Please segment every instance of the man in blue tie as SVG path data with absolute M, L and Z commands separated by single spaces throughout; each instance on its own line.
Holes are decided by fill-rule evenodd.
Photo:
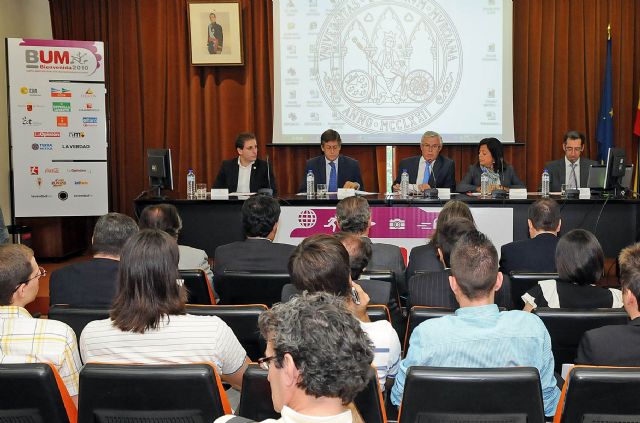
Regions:
M 350 188 L 364 190 L 364 186 L 358 161 L 346 156 L 340 155 L 341 144 L 342 142 L 339 133 L 331 128 L 321 134 L 321 148 L 324 154 L 307 160 L 302 182 L 299 192 L 306 192 L 306 177 L 309 170 L 313 171 L 316 184 L 327 184 L 328 191 L 335 193 L 338 188 Z

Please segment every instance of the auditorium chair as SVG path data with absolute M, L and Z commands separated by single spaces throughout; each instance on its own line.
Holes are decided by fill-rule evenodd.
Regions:
M 377 283 L 372 285 L 368 282 L 374 282 L 365 280 L 363 281 L 358 281 L 363 290 L 369 295 L 370 298 L 369 305 L 387 305 L 390 292 L 390 287 L 383 283 L 381 284 Z M 283 286 L 281 297 L 281 302 L 286 302 L 295 295 L 300 294 L 300 291 L 292 284 L 289 283 Z M 387 298 L 387 302 L 383 300 Z
M 508 274 L 511 280 L 511 297 L 514 309 L 522 310 L 524 307 L 524 303 L 521 297 L 529 290 L 535 286 L 539 281 L 553 279 L 558 279 L 558 273 L 544 273 L 524 272 L 512 271 Z
M 216 277 L 216 290 L 220 298 L 219 304 L 225 305 L 234 304 L 264 304 L 270 307 L 275 303 L 280 301 L 283 286 L 288 283 L 290 279 L 288 274 L 284 273 L 273 273 L 245 271 L 226 270 L 220 278 Z
M 407 322 L 406 331 L 403 346 L 404 355 L 406 355 L 409 345 L 411 335 L 415 328 L 421 323 L 427 320 L 454 314 L 454 310 L 446 308 L 431 307 L 423 306 L 413 306 L 410 311 Z
M 390 284 L 391 291 L 390 295 L 394 297 L 390 298 L 389 304 L 394 298 L 399 306 L 401 304 L 401 300 L 395 278 L 394 272 L 390 270 L 364 270 L 362 273 L 361 279 L 366 279 L 382 281 L 391 283 Z
M 201 269 L 193 269 L 191 270 L 180 270 L 180 276 L 188 293 L 188 298 L 187 303 L 192 304 L 202 304 L 207 305 L 216 304 L 214 294 L 205 272 Z
M 593 423 L 619 423 L 640 422 L 640 402 L 637 397 L 640 390 L 640 368 L 603 367 L 575 366 L 570 372 L 564 385 L 562 394 L 555 418 L 553 423 L 570 423 L 574 422 Z
M 83 329 L 89 322 L 96 320 L 101 320 L 109 318 L 109 309 L 103 308 L 81 307 L 76 307 L 60 304 L 50 306 L 48 313 L 48 319 L 60 321 L 65 323 L 71 327 L 74 331 L 78 340 L 79 340 Z
M 27 364 L 0 364 L 0 423 L 19 423 L 23 422 L 44 423 L 77 423 L 77 411 L 62 380 L 53 366 L 47 363 L 29 363 Z
M 627 324 L 628 317 L 624 309 L 560 309 L 538 308 L 533 311 L 541 318 L 551 337 L 552 348 L 555 364 L 555 371 L 561 373 L 562 364 L 567 363 L 573 363 L 576 356 L 579 343 L 584 333 L 588 330 L 608 325 Z
M 266 305 L 258 304 L 253 305 L 213 305 L 209 306 L 201 305 L 187 305 L 187 313 L 197 315 L 212 315 L 217 316 L 225 322 L 231 329 L 247 353 L 248 357 L 254 361 L 263 356 L 266 346 L 266 342 L 260 335 L 258 327 L 258 319 L 261 313 L 267 309 Z
M 128 422 L 128 423 L 154 421 L 166 423 L 199 422 L 213 422 L 216 418 L 226 414 L 231 414 L 231 409 L 219 378 L 212 364 L 202 363 L 171 365 L 124 365 L 87 363 L 80 373 L 80 398 L 78 414 L 79 423 Z
M 371 423 L 386 423 L 387 419 L 385 411 L 385 406 L 377 374 L 375 367 L 371 367 L 370 369 L 368 382 L 364 389 L 359 393 L 353 401 L 362 417 L 364 422 Z
M 489 368 L 458 368 L 413 366 L 408 370 L 405 382 L 401 408 L 398 423 L 426 422 L 450 423 L 459 422 L 486 422 L 545 423 L 545 417 L 538 369 L 531 367 Z

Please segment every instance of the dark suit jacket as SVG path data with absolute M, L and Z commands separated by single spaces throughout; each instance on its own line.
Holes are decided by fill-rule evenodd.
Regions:
M 577 353 L 576 364 L 612 366 L 640 366 L 640 318 L 633 319 L 626 325 L 610 325 L 586 331 L 580 342 Z
M 546 233 L 542 233 L 532 239 L 519 240 L 503 245 L 501 249 L 500 269 L 505 275 L 512 271 L 532 272 L 541 273 L 556 273 L 555 256 L 555 252 L 558 241 L 558 237 L 552 234 Z
M 266 271 L 280 273 L 288 273 L 288 265 L 289 257 L 296 247 L 292 245 L 272 242 L 266 239 L 247 239 L 244 241 L 239 241 L 217 247 L 215 251 L 214 268 L 214 275 L 219 275 L 223 274 L 225 270 L 239 270 Z
M 339 155 L 338 160 L 337 188 L 342 188 L 347 181 L 356 182 L 360 184 L 360 190 L 364 190 L 364 186 L 358 161 L 347 156 Z M 308 160 L 307 160 L 302 183 L 298 192 L 306 192 L 306 178 L 308 170 L 312 170 L 314 174 L 316 184 L 328 184 L 328 179 L 326 173 L 326 165 L 325 156 L 321 155 Z
M 372 243 L 368 237 L 364 237 L 362 239 L 371 243 L 372 251 L 372 256 L 367 266 L 366 270 L 390 270 L 394 272 L 394 277 L 397 288 L 400 293 L 406 292 L 405 279 L 405 262 L 399 247 L 394 245 L 381 243 Z
M 457 191 L 462 193 L 473 192 L 479 187 L 481 183 L 480 178 L 482 173 L 479 164 L 476 164 L 469 166 L 468 172 L 458 184 L 457 187 Z M 504 174 L 500 176 L 502 185 L 511 188 L 525 188 L 525 184 L 520 180 L 512 166 L 507 164 L 504 169 Z
M 428 183 L 433 188 L 450 188 L 453 192 L 455 189 L 455 162 L 452 160 L 440 154 L 432 165 L 432 175 L 431 175 Z M 410 183 L 417 183 L 421 185 L 422 181 L 416 181 L 420 159 L 423 156 L 413 156 L 400 161 L 398 169 L 398 174 L 393 184 L 399 184 L 400 182 L 402 170 L 406 168 L 409 175 Z
M 262 188 L 272 188 L 275 196 L 277 192 L 275 178 L 273 172 L 273 168 L 271 165 L 267 166 L 267 162 L 257 158 L 252 167 L 250 179 L 250 192 L 256 192 Z M 226 188 L 231 192 L 237 191 L 239 169 L 238 158 L 223 161 L 219 172 L 214 183 L 213 188 Z M 266 170 L 269 169 L 269 178 Z M 269 179 L 270 177 L 271 186 L 269 186 Z
M 437 253 L 432 242 L 422 246 L 414 247 L 410 252 L 408 265 L 406 273 L 407 282 L 413 275 L 414 277 L 416 271 L 432 271 L 430 272 L 440 271 L 444 269 L 442 262 L 438 258 Z
M 110 306 L 117 289 L 117 280 L 119 265 L 119 261 L 103 258 L 93 258 L 89 260 L 72 264 L 52 272 L 49 287 L 50 304 L 67 304 L 77 306 L 101 306 L 106 307 Z
M 565 158 L 563 157 L 562 159 L 551 161 L 545 164 L 545 168 L 548 170 L 550 177 L 550 191 L 555 192 L 561 192 L 561 184 L 565 184 L 566 175 Z M 589 171 L 589 167 L 598 163 L 594 161 L 581 156 L 579 164 L 580 180 L 580 187 L 587 187 L 587 183 Z

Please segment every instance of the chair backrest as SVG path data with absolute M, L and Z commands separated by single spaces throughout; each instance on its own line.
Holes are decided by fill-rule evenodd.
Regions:
M 376 370 L 374 367 L 371 367 L 369 375 L 369 379 L 367 384 L 363 390 L 359 392 L 354 400 L 354 403 L 363 419 L 366 423 L 386 423 L 387 421 L 384 403 L 381 392 Z
M 216 277 L 216 290 L 220 298 L 219 304 L 264 304 L 270 307 L 281 299 L 282 289 L 285 284 L 289 283 L 290 279 L 289 274 L 226 270 L 220 278 Z
M 49 308 L 48 315 L 48 319 L 60 321 L 65 323 L 71 327 L 74 331 L 78 340 L 85 326 L 90 322 L 96 320 L 101 320 L 109 318 L 109 309 L 101 308 L 78 307 L 74 307 L 66 305 L 53 305 Z
M 446 308 L 419 306 L 415 306 L 411 308 L 407 322 L 406 331 L 403 345 L 403 349 L 405 356 L 408 348 L 411 335 L 414 329 L 421 323 L 427 320 L 453 314 L 454 310 Z
M 511 297 L 514 309 L 522 310 L 524 306 L 524 303 L 521 297 L 529 290 L 535 286 L 539 281 L 553 279 L 558 279 L 558 273 L 541 273 L 523 272 L 511 271 L 509 275 L 511 282 Z
M 180 276 L 184 281 L 184 285 L 188 292 L 188 298 L 187 303 L 192 304 L 203 304 L 208 305 L 215 304 L 215 298 L 209 281 L 205 272 L 201 269 L 193 269 L 189 270 L 180 270 Z
M 256 363 L 252 363 L 247 368 L 244 373 L 240 399 L 237 412 L 238 415 L 256 421 L 262 421 L 270 418 L 275 419 L 279 419 L 281 414 L 274 411 L 271 394 L 271 387 L 267 379 L 268 371 L 263 369 Z
M 26 364 L 0 364 L 0 422 L 5 423 L 22 422 L 45 423 L 75 423 L 77 419 L 77 411 L 63 383 L 54 367 L 47 363 L 30 363 Z
M 575 422 L 594 423 L 598 422 L 617 423 L 640 422 L 640 402 L 637 397 L 640 387 L 640 368 L 590 367 L 576 366 L 570 372 L 567 380 L 563 389 L 563 394 L 554 421 L 566 423 Z
M 219 378 L 213 366 L 209 363 L 170 365 L 120 365 L 87 363 L 81 372 L 80 380 L 79 423 L 159 421 L 166 423 L 210 422 L 223 415 L 232 413 Z
M 266 347 L 266 342 L 260 335 L 258 327 L 258 319 L 261 313 L 267 309 L 266 305 L 259 304 L 254 305 L 216 305 L 212 306 L 196 305 L 187 305 L 187 313 L 197 315 L 213 315 L 217 316 L 221 319 L 230 327 L 251 360 L 255 361 L 264 355 Z
M 388 307 L 385 305 L 374 304 L 376 305 L 367 305 L 367 314 L 372 323 L 373 322 L 383 320 L 391 321 L 390 314 Z
M 393 271 L 389 270 L 365 270 L 361 273 L 369 279 L 383 281 L 395 284 L 395 280 Z
M 576 356 L 579 343 L 584 333 L 588 330 L 608 325 L 626 324 L 628 320 L 628 316 L 623 309 L 560 309 L 538 308 L 533 311 L 541 318 L 550 335 L 552 344 L 552 350 L 554 357 L 556 372 L 560 372 L 563 363 L 573 363 Z
M 439 422 L 443 423 L 464 422 L 500 422 L 543 423 L 545 419 L 538 369 L 530 367 L 488 368 L 480 369 L 413 366 L 409 368 L 405 382 L 401 408 L 398 422 Z

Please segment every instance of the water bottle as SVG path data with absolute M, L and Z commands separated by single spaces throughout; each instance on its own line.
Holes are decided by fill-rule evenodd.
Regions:
M 543 173 L 542 174 L 541 181 L 542 197 L 549 197 L 550 187 L 549 188 L 550 181 L 550 177 L 547 169 L 544 169 Z
M 314 195 L 315 191 L 315 179 L 313 171 L 309 169 L 307 174 L 306 181 L 306 187 L 307 195 Z
M 481 175 L 481 197 L 487 197 L 489 194 L 489 177 L 485 169 Z
M 194 169 L 188 169 L 187 180 L 187 199 L 195 199 L 196 195 L 196 186 L 195 188 L 196 180 L 195 174 L 193 170 Z
M 401 196 L 403 197 L 407 197 L 409 193 L 409 175 L 407 171 L 407 169 L 403 169 L 401 176 L 400 188 Z

